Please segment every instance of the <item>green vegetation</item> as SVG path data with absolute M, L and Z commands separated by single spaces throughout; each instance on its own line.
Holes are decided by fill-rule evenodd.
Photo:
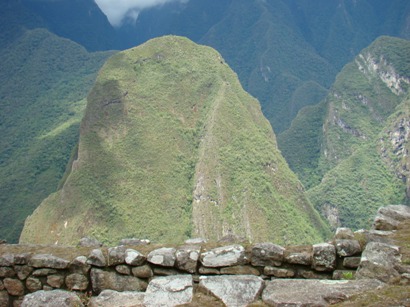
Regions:
M 12 242 L 17 242 L 25 219 L 40 203 L 48 195 L 57 189 L 58 183 L 64 172 L 71 150 L 77 142 L 79 125 L 86 102 L 85 98 L 94 81 L 96 73 L 110 53 L 100 53 L 90 54 L 82 47 L 68 40 L 59 38 L 45 30 L 36 29 L 24 32 L 6 48 L 0 50 L 0 59 L 2 66 L 0 73 L 0 150 L 0 212 L 3 217 L 0 224 L 0 237 Z
M 395 38 L 381 37 L 357 56 L 355 61 L 345 66 L 338 76 L 327 98 L 319 104 L 301 110 L 289 129 L 278 137 L 280 147 L 291 168 L 297 173 L 304 184 L 309 189 L 307 195 L 321 213 L 328 218 L 333 214 L 333 226 L 342 225 L 356 229 L 368 227 L 375 213 L 380 206 L 406 202 L 406 158 L 396 152 L 391 139 L 396 132 L 400 132 L 399 124 L 408 121 L 408 86 L 405 81 L 394 81 L 394 78 L 407 77 L 410 63 L 408 55 L 410 42 Z
M 187 39 L 171 36 L 152 40 L 141 46 L 117 54 L 105 63 L 89 96 L 85 115 L 82 121 L 77 157 L 61 190 L 49 196 L 26 222 L 20 242 L 51 243 L 76 243 L 82 236 L 89 235 L 108 243 L 113 243 L 124 237 L 138 237 L 160 242 L 181 242 L 188 237 L 201 235 L 213 241 L 231 232 L 254 241 L 270 240 L 279 243 L 294 243 L 319 241 L 328 234 L 328 229 L 304 195 L 303 188 L 276 148 L 276 141 L 269 123 L 263 116 L 258 102 L 243 90 L 236 76 L 218 53 L 211 48 L 197 45 Z

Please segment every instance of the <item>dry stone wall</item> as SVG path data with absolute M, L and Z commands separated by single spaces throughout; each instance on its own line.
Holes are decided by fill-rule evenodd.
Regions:
M 147 245 L 129 245 L 149 242 L 124 241 L 125 245 L 107 248 L 98 246 L 90 249 L 86 255 L 80 253 L 81 249 L 73 246 L 70 251 L 72 255 L 78 248 L 79 254 L 73 258 L 33 252 L 6 253 L 0 254 L 0 306 L 46 306 L 50 300 L 61 300 L 68 303 L 58 303 L 58 306 L 78 306 L 86 302 L 90 306 L 127 306 L 123 301 L 132 300 L 134 306 L 174 306 L 191 302 L 196 291 L 202 291 L 216 297 L 226 306 L 245 306 L 257 300 L 263 300 L 266 304 L 274 306 L 279 302 L 291 303 L 295 296 L 288 297 L 276 289 L 294 286 L 305 289 L 311 300 L 314 290 L 326 285 L 327 291 L 316 290 L 331 300 L 334 291 L 338 296 L 344 288 L 347 297 L 361 290 L 375 287 L 383 283 L 409 276 L 410 269 L 400 265 L 400 249 L 387 243 L 384 232 L 392 232 L 402 219 L 410 218 L 410 208 L 403 206 L 390 206 L 380 210 L 375 223 L 375 230 L 354 232 L 349 229 L 339 227 L 332 242 L 317 244 L 310 246 L 295 246 L 283 247 L 272 243 L 240 244 L 217 246 L 192 240 L 179 247 L 156 247 L 147 249 Z M 304 279 L 303 287 L 298 285 Z M 357 272 L 358 280 L 353 280 Z M 20 246 L 20 251 L 24 250 L 24 246 Z M 321 297 L 325 303 L 327 298 Z

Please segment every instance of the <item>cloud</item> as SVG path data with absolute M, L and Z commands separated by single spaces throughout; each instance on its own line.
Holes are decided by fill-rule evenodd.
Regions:
M 164 4 L 170 2 L 187 2 L 190 0 L 94 0 L 107 17 L 110 23 L 114 26 L 120 26 L 125 19 L 129 18 L 133 20 L 136 20 L 140 11 L 144 9 Z

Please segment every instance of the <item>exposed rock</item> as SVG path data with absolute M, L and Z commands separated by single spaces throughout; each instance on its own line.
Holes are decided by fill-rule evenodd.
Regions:
M 147 257 L 147 261 L 153 264 L 154 264 L 167 267 L 173 267 L 175 264 L 176 258 L 175 253 L 176 255 L 176 251 L 175 248 L 159 248 L 161 249 L 157 249 L 150 252 Z
M 106 258 L 105 258 L 103 253 L 102 250 L 98 249 L 93 249 L 90 254 L 88 258 L 86 263 L 94 266 L 101 267 L 105 267 L 107 264 Z
M 36 254 L 31 257 L 28 262 L 29 265 L 35 268 L 43 268 L 62 269 L 66 269 L 68 266 L 70 262 L 64 259 L 48 254 Z
M 350 280 L 355 279 L 356 271 L 350 270 L 336 270 L 333 272 L 332 279 L 335 280 Z
M 125 252 L 125 261 L 128 265 L 135 266 L 139 266 L 143 264 L 146 260 L 146 258 L 144 255 L 137 251 L 133 249 L 127 249 Z
M 15 272 L 17 273 L 17 277 L 21 280 L 24 280 L 32 273 L 33 269 L 33 268 L 27 265 L 16 265 L 14 268 Z
M 263 288 L 264 282 L 261 277 L 244 275 L 230 276 L 201 276 L 199 286 L 205 290 L 210 292 L 222 301 L 228 307 L 237 307 L 246 306 L 256 300 L 260 294 Z
M 24 286 L 22 282 L 20 280 L 16 279 L 9 278 L 5 278 L 3 281 L 4 286 L 7 291 L 10 295 L 17 296 L 25 295 L 24 294 Z
M 97 296 L 91 298 L 88 307 L 111 307 L 115 306 L 128 307 L 144 307 L 143 302 L 145 294 L 144 292 L 129 291 L 123 292 L 119 292 L 111 290 L 104 290 Z
M 69 290 L 81 291 L 85 291 L 88 287 L 89 283 L 88 278 L 82 274 L 76 273 L 75 273 L 68 275 L 65 279 L 65 281 L 66 285 Z
M 252 275 L 259 276 L 260 274 L 260 272 L 255 268 L 251 266 L 231 266 L 233 267 L 229 267 L 221 268 L 220 271 L 221 274 L 232 275 Z
M 343 301 L 353 295 L 378 287 L 381 283 L 375 280 L 348 281 L 314 280 L 277 279 L 266 283 L 267 285 L 262 295 L 263 302 L 271 306 L 327 306 L 334 303 Z
M 147 288 L 147 283 L 134 276 L 129 276 L 116 274 L 115 272 L 104 271 L 100 269 L 94 268 L 91 271 L 91 280 L 93 291 L 98 294 L 104 290 L 109 289 L 122 292 L 123 291 L 143 291 Z
M 271 243 L 259 243 L 252 246 L 251 262 L 253 266 L 280 266 L 282 263 L 284 257 L 284 253 L 285 249 L 281 246 Z
M 79 240 L 78 246 L 85 247 L 101 247 L 104 245 L 101 242 L 94 238 L 86 237 L 83 238 Z
M 352 256 L 355 255 L 359 254 L 362 250 L 360 245 L 358 241 L 356 240 L 348 240 L 344 239 L 342 240 L 336 240 L 336 250 L 338 255 L 342 257 Z
M 177 249 L 176 254 L 176 267 L 181 270 L 191 273 L 195 273 L 197 269 L 199 256 L 200 254 L 200 247 L 198 246 L 184 246 Z
M 232 246 L 219 247 L 206 252 L 203 252 L 200 257 L 200 260 L 203 266 L 210 267 L 217 267 L 232 266 L 237 265 L 246 264 L 248 261 L 245 254 L 245 250 L 243 246 L 239 245 L 230 245 Z
M 27 289 L 31 292 L 33 292 L 41 290 L 43 285 L 42 285 L 41 281 L 37 278 L 33 277 L 28 277 L 26 281 L 26 285 Z
M 8 291 L 0 291 L 0 306 L 9 306 L 9 296 L 7 292 Z
M 146 245 L 150 244 L 150 240 L 145 239 L 129 238 L 124 238 L 126 239 L 122 239 L 119 243 L 119 245 L 128 245 L 133 246 L 142 245 Z
M 336 250 L 334 245 L 326 243 L 320 243 L 322 244 L 317 244 L 313 245 L 312 268 L 318 271 L 331 271 L 335 268 L 336 264 Z
M 180 275 L 176 276 L 161 277 L 155 278 L 149 283 L 146 293 L 145 292 L 144 305 L 147 307 L 171 306 L 175 306 L 188 303 L 192 301 L 193 295 L 193 283 L 191 275 Z
M 264 275 L 270 276 L 274 276 L 278 278 L 291 278 L 295 276 L 296 274 L 294 270 L 293 269 L 289 269 L 273 267 L 268 266 L 264 268 Z
M 354 235 L 353 231 L 350 228 L 340 227 L 338 229 L 337 227 L 334 238 L 336 240 L 349 240 L 354 239 Z
M 0 267 L 0 277 L 4 278 L 7 277 L 13 277 L 17 274 L 16 273 L 11 267 Z
M 392 230 L 396 230 L 401 221 L 403 221 L 406 219 L 410 219 L 410 207 L 403 205 L 389 205 L 391 206 L 381 207 L 378 211 L 374 221 L 373 228 L 377 230 L 383 230 L 387 231 Z
M 78 307 L 83 305 L 79 297 L 74 293 L 61 290 L 46 291 L 42 290 L 26 295 L 23 301 L 21 307 L 57 307 L 55 306 L 62 307 Z
M 184 243 L 188 245 L 202 244 L 207 242 L 207 240 L 202 238 L 190 238 L 192 239 L 185 240 L 185 242 Z
M 70 263 L 69 268 L 70 272 L 75 273 L 89 274 L 88 273 L 91 268 L 91 265 L 87 264 L 87 257 L 83 256 L 78 256 Z
M 60 275 L 51 275 L 47 276 L 47 284 L 54 288 L 61 288 L 64 283 L 64 277 Z
M 132 274 L 137 277 L 142 278 L 149 278 L 153 276 L 153 272 L 150 266 L 148 265 L 142 265 L 144 266 L 134 267 L 132 269 Z
M 376 279 L 380 280 L 384 282 L 396 282 L 400 277 L 400 273 L 396 270 L 401 262 L 401 255 L 399 251 L 399 247 L 382 243 L 374 242 L 370 242 L 366 247 L 362 255 L 361 260 L 356 276 L 357 279 Z
M 126 250 L 125 246 L 117 246 L 119 247 L 114 247 L 108 248 L 108 265 L 110 266 L 114 266 L 116 265 L 125 263 L 126 251 Z
M 312 247 L 308 246 L 310 247 L 292 247 L 286 248 L 285 252 L 284 253 L 284 261 L 288 263 L 294 264 L 307 265 L 312 265 Z
M 12 266 L 14 263 L 14 255 L 12 254 L 2 254 L 4 255 L 0 255 L 0 265 L 1 267 L 5 267 Z
M 117 265 L 115 268 L 116 272 L 119 272 L 117 273 L 125 275 L 129 275 L 131 274 L 131 270 L 129 266 L 125 265 Z
M 361 259 L 361 257 L 347 257 L 343 259 L 343 266 L 347 268 L 357 269 L 359 266 Z
M 32 272 L 32 276 L 45 276 L 57 273 L 57 270 L 53 269 L 37 269 Z

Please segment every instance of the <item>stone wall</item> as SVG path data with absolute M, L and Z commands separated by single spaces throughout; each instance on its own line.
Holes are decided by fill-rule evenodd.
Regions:
M 164 247 L 145 245 L 135 245 L 131 240 L 117 247 L 100 247 L 85 249 L 77 247 L 65 247 L 66 256 L 49 253 L 41 253 L 45 250 L 52 251 L 53 247 L 18 246 L 18 249 L 4 247 L 0 259 L 0 306 L 36 306 L 35 301 L 40 302 L 38 306 L 46 306 L 45 302 L 53 295 L 59 299 L 66 296 L 71 296 L 63 300 L 73 305 L 88 302 L 90 306 L 118 306 L 123 304 L 112 300 L 126 298 L 140 301 L 140 306 L 172 306 L 190 302 L 195 292 L 201 289 L 217 297 L 227 306 L 243 306 L 262 298 L 267 305 L 272 298 L 267 291 L 272 288 L 285 286 L 280 282 L 293 279 L 296 284 L 302 279 L 329 280 L 354 280 L 358 266 L 362 266 L 361 277 L 366 280 L 372 271 L 366 263 L 372 265 L 368 250 L 365 259 L 361 258 L 362 252 L 371 240 L 377 244 L 371 247 L 377 250 L 385 247 L 384 253 L 391 253 L 396 262 L 399 261 L 399 250 L 384 242 L 387 234 L 395 229 L 404 216 L 410 218 L 410 211 L 404 206 L 396 206 L 389 209 L 382 208 L 375 220 L 376 230 L 353 232 L 349 229 L 339 227 L 332 241 L 311 246 L 295 246 L 283 247 L 272 243 L 238 244 L 218 246 L 191 239 L 179 247 Z M 376 287 L 380 281 L 375 281 L 366 287 Z M 376 276 L 370 278 L 388 282 Z M 315 284 L 318 289 L 323 288 L 323 284 Z M 230 289 L 228 294 L 219 293 Z M 404 273 L 397 272 L 399 278 Z M 336 292 L 341 293 L 339 287 Z

